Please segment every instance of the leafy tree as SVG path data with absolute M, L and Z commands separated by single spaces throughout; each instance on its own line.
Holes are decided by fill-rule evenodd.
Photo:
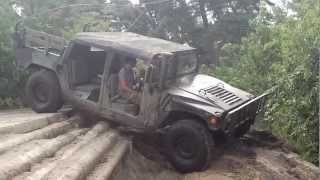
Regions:
M 72 37 L 76 32 L 80 32 L 84 26 L 90 23 L 94 25 L 90 30 L 94 28 L 100 31 L 103 29 L 107 29 L 109 25 L 102 15 L 101 17 L 102 12 L 98 11 L 101 7 L 98 8 L 104 1 L 99 0 L 91 1 L 92 5 L 87 5 L 81 6 L 84 4 L 89 4 L 85 1 L 77 0 L 70 1 L 60 0 L 53 1 L 33 0 L 13 0 L 11 1 L 1 0 L 0 15 L 1 15 L 0 24 L 0 105 L 0 109 L 5 108 L 11 108 L 23 105 L 19 97 L 23 97 L 24 87 L 24 83 L 27 76 L 16 70 L 14 62 L 14 55 L 12 37 L 16 22 L 22 21 L 30 27 L 45 31 L 54 34 L 63 36 L 68 39 Z M 13 9 L 13 6 L 23 8 L 22 17 L 18 17 Z M 75 6 L 79 8 L 71 8 Z
M 15 70 L 14 61 L 14 55 L 11 40 L 11 36 L 13 32 L 16 19 L 16 16 L 14 12 L 11 7 L 12 5 L 10 2 L 2 0 L 1 2 L 0 13 L 1 18 L 0 19 L 0 30 L 1 28 L 0 35 L 0 108 L 6 108 L 16 106 L 21 104 L 16 98 L 16 94 L 22 93 L 20 89 L 23 86 L 19 83 L 20 79 L 19 73 Z
M 111 0 L 106 3 L 102 0 L 96 0 L 88 2 L 81 0 L 74 0 L 70 1 L 60 0 L 53 1 L 33 0 L 16 0 L 17 3 L 24 8 L 24 13 L 27 19 L 30 19 L 27 25 L 32 25 L 36 28 L 51 33 L 69 38 L 73 33 L 81 31 L 80 27 L 87 23 L 92 25 L 95 24 L 104 25 L 98 29 L 105 31 L 131 31 L 143 34 L 162 38 L 182 43 L 187 43 L 200 49 L 203 62 L 209 64 L 218 62 L 219 54 L 221 47 L 226 43 L 239 43 L 241 38 L 246 35 L 249 30 L 248 21 L 258 15 L 260 0 L 193 0 L 189 1 L 183 0 L 140 0 L 140 6 L 133 6 L 129 0 Z
M 35 0 L 25 0 L 21 1 L 17 0 L 16 2 L 19 6 L 23 7 L 23 15 L 22 19 L 27 26 L 53 34 L 64 37 L 70 39 L 75 33 L 83 31 L 84 27 L 91 27 L 90 30 L 94 30 L 105 31 L 110 23 L 106 19 L 105 15 L 103 10 L 106 6 L 103 0 L 94 0 L 89 2 L 82 0 L 74 0 L 70 1 L 62 0 L 51 1 Z
M 268 103 L 264 118 L 262 122 L 275 133 L 286 139 L 307 160 L 314 163 L 318 162 L 319 133 L 318 114 L 319 105 L 318 98 L 319 85 L 318 81 L 319 75 L 319 55 L 318 49 L 320 46 L 320 23 L 318 18 L 320 14 L 320 6 L 319 1 L 315 2 L 311 1 L 296 1 L 291 5 L 294 9 L 292 16 L 287 16 L 281 9 L 274 9 L 274 15 L 270 14 L 267 10 L 262 10 L 260 16 L 252 23 L 255 31 L 247 37 L 242 39 L 241 45 L 235 44 L 229 44 L 224 46 L 223 59 L 227 63 L 213 69 L 207 68 L 207 72 L 211 73 L 255 94 L 259 94 L 269 88 L 276 86 L 277 89 Z
M 239 43 L 241 38 L 247 34 L 250 30 L 248 24 L 249 20 L 254 18 L 259 13 L 259 0 L 231 0 L 227 1 L 223 0 L 193 0 L 189 1 L 183 0 L 174 0 L 170 1 L 160 0 L 141 0 L 139 4 L 143 7 L 131 7 L 116 15 L 119 28 L 116 30 L 126 30 L 170 40 L 182 43 L 187 43 L 200 49 L 203 62 L 208 64 L 217 62 L 219 53 L 222 46 L 226 43 Z M 120 2 L 114 0 L 113 3 L 117 4 Z

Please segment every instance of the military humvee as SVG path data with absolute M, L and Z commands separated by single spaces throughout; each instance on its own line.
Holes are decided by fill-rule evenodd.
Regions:
M 160 39 L 148 37 L 128 32 L 85 32 L 77 34 L 68 44 L 64 39 L 42 32 L 35 31 L 27 28 L 18 28 L 15 34 L 17 66 L 32 73 L 26 84 L 26 92 L 29 103 L 33 110 L 39 113 L 56 112 L 66 102 L 81 110 L 87 111 L 108 120 L 142 133 L 153 132 L 161 132 L 161 142 L 166 151 L 167 158 L 179 172 L 187 172 L 203 170 L 207 167 L 214 143 L 216 131 L 229 136 L 239 137 L 246 133 L 254 122 L 257 114 L 261 108 L 266 94 L 256 97 L 251 94 L 230 85 L 216 78 L 198 73 L 199 66 L 196 50 L 192 47 Z M 126 57 L 139 59 L 144 63 L 145 73 L 143 78 L 144 84 L 141 91 L 142 99 L 139 105 L 131 104 L 117 96 L 118 84 L 118 73 Z

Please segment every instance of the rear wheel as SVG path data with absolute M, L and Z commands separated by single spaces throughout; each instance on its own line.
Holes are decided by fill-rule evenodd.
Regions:
M 164 141 L 166 150 L 166 154 L 169 160 L 174 167 L 180 172 L 185 173 L 195 171 L 199 171 L 203 170 L 207 168 L 211 158 L 211 152 L 213 145 L 213 140 L 211 135 L 205 126 L 193 120 L 180 120 L 172 125 L 168 130 L 165 136 L 165 140 Z
M 35 112 L 42 113 L 46 113 L 55 112 L 62 107 L 63 103 L 61 96 L 61 94 L 60 85 L 55 73 L 51 71 L 47 70 L 42 70 L 34 73 L 30 76 L 27 82 L 26 87 L 26 93 L 28 102 L 31 107 Z

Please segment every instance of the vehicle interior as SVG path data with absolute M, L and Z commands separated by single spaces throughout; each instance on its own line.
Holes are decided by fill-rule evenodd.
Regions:
M 102 49 L 97 48 L 90 46 L 79 44 L 74 44 L 69 56 L 71 64 L 71 85 L 77 96 L 81 98 L 89 100 L 97 103 L 99 99 L 100 93 L 101 84 L 103 76 L 107 55 L 108 52 Z M 129 56 L 121 55 L 116 52 L 110 63 L 110 70 L 108 74 L 109 77 L 107 86 L 108 88 L 108 94 L 111 106 L 111 108 L 135 115 L 139 114 L 139 105 L 133 104 L 128 101 L 120 96 L 119 91 L 119 78 L 118 76 L 119 72 L 124 65 L 125 60 Z
M 84 45 L 80 44 L 75 44 L 71 51 L 69 57 L 71 64 L 71 70 L 72 74 L 71 83 L 73 88 L 77 94 L 77 95 L 82 97 L 82 98 L 90 100 L 94 102 L 98 102 L 100 92 L 101 80 L 104 69 L 104 65 L 106 60 L 106 53 L 104 50 Z

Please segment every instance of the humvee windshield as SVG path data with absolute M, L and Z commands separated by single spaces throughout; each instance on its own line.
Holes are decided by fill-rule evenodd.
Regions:
M 195 54 L 193 53 L 189 53 L 187 54 L 178 55 L 177 58 L 177 76 L 179 76 L 195 72 L 195 71 L 197 67 L 197 58 Z
M 184 54 L 179 54 L 175 56 L 174 60 L 171 62 L 175 65 L 169 65 L 169 70 L 168 74 L 169 74 L 168 78 L 171 79 L 179 77 L 185 75 L 189 74 L 194 73 L 197 71 L 197 64 L 198 62 L 197 57 L 195 53 L 182 53 Z

